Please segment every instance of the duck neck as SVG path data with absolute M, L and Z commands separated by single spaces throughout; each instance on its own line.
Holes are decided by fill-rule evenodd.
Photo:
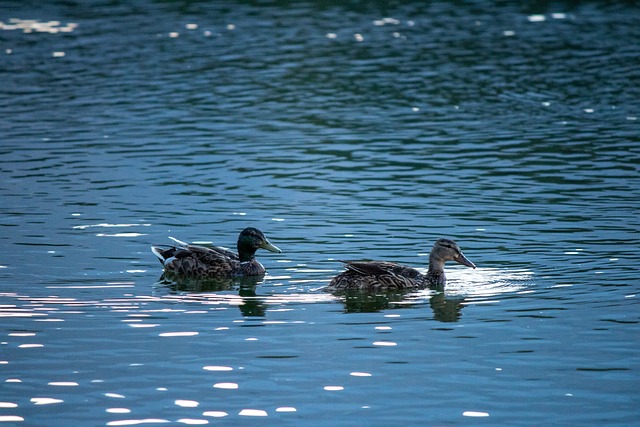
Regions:
M 248 243 L 241 240 L 239 240 L 237 246 L 240 262 L 250 261 L 255 258 L 255 254 L 257 249 L 252 246 Z
M 429 258 L 429 266 L 428 271 L 426 277 L 429 282 L 432 286 L 441 287 L 445 285 L 446 281 L 446 277 L 444 271 L 444 267 L 445 261 L 441 258 L 431 254 Z
M 265 269 L 260 262 L 254 258 L 247 262 L 243 262 L 241 265 L 242 274 L 245 276 L 263 276 L 265 273 Z

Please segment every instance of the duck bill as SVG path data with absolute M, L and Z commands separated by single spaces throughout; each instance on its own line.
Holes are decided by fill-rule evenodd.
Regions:
M 476 265 L 469 260 L 463 255 L 465 254 L 460 253 L 460 256 L 454 260 L 460 264 L 470 267 L 474 269 L 476 268 Z
M 272 252 L 280 253 L 282 252 L 279 248 L 274 245 L 273 245 L 268 241 L 266 240 L 259 246 L 263 249 L 265 249 Z

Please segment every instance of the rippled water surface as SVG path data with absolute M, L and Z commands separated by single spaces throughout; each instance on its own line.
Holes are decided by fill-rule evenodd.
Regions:
M 444 2 L 120 2 L 4 2 L 0 17 L 0 423 L 36 426 L 59 425 L 394 425 L 634 425 L 640 417 L 639 237 L 640 163 L 640 13 L 636 6 L 604 2 L 542 2 L 529 5 Z M 258 284 L 166 281 L 149 245 L 175 238 L 234 247 L 239 230 L 250 225 L 260 228 L 284 253 L 257 252 L 269 274 Z M 335 296 L 322 289 L 342 268 L 339 259 L 383 259 L 426 268 L 430 247 L 438 237 L 454 238 L 478 269 L 447 264 L 449 282 L 445 292 Z

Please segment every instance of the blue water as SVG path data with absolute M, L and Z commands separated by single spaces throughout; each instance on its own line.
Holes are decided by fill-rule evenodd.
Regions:
M 393 425 L 635 425 L 640 416 L 639 236 L 640 226 L 640 68 L 640 12 L 633 4 L 553 2 L 527 5 L 443 2 L 352 3 L 334 2 L 56 2 L 40 3 L 5 1 L 0 10 L 0 422 L 9 425 Z M 240 229 L 258 226 L 283 253 L 257 252 L 269 274 L 253 288 L 233 283 L 217 288 L 166 281 L 149 245 L 169 243 L 168 237 L 233 247 Z M 430 246 L 439 237 L 454 238 L 477 269 L 447 264 L 448 286 L 443 293 L 425 291 L 404 295 L 367 295 L 347 299 L 322 290 L 341 269 L 340 259 L 383 259 L 426 268 Z

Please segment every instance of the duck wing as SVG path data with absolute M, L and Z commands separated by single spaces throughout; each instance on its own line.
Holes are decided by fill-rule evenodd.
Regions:
M 224 247 L 214 246 L 204 246 L 194 245 L 184 242 L 173 237 L 169 237 L 169 239 L 176 243 L 175 250 L 183 250 L 190 251 L 194 253 L 205 258 L 212 257 L 216 258 L 220 257 L 229 259 L 230 260 L 239 260 L 239 255 Z
M 411 279 L 418 279 L 422 274 L 417 270 L 411 267 L 391 262 L 383 261 L 342 261 L 347 269 L 350 272 L 365 276 L 383 276 L 387 275 Z
M 239 255 L 225 248 L 212 246 L 213 247 L 207 247 L 195 245 L 188 245 L 180 249 L 191 252 L 192 256 L 196 257 L 200 260 L 205 263 L 215 262 L 217 260 L 235 261 L 239 261 Z
M 152 246 L 152 251 L 160 260 L 167 272 L 188 276 L 198 277 L 211 276 L 224 276 L 232 274 L 239 267 L 240 263 L 238 255 L 228 249 L 220 247 L 208 247 L 189 244 L 174 238 L 170 239 L 174 241 L 175 246 Z
M 423 278 L 422 274 L 416 269 L 406 266 L 390 262 L 382 261 L 341 261 L 345 264 L 346 270 L 332 279 L 327 288 L 330 292 L 359 291 L 386 291 L 410 289 L 418 288 L 422 286 Z

